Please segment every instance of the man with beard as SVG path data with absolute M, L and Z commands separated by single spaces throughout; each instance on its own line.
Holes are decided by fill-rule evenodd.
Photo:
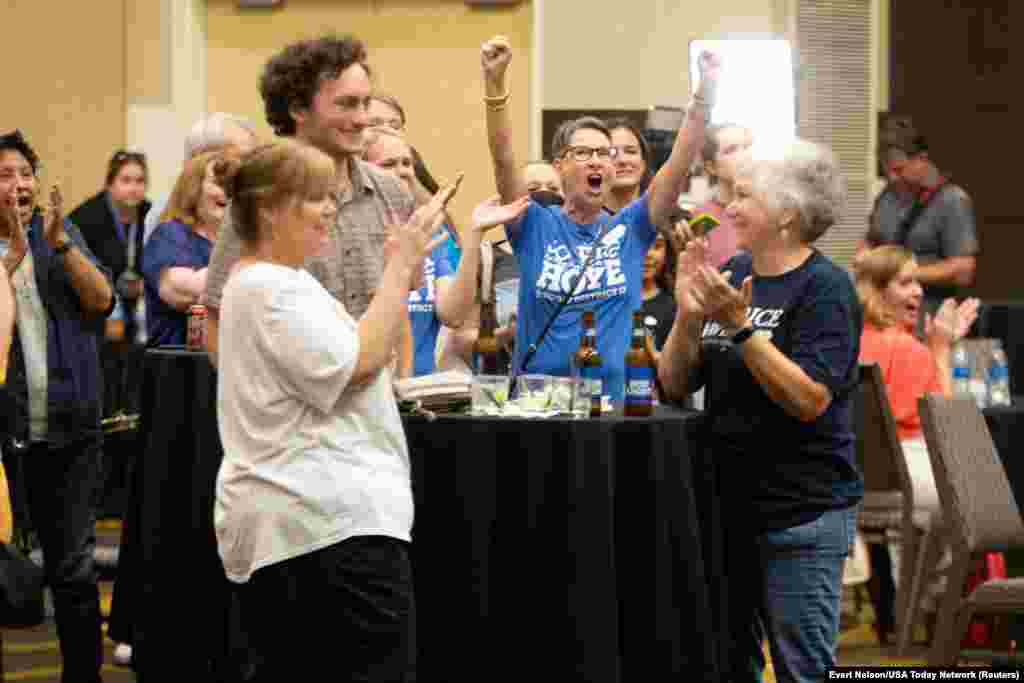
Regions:
M 291 137 L 322 150 L 336 162 L 338 183 L 334 197 L 336 206 L 329 244 L 321 254 L 307 262 L 307 269 L 344 307 L 357 320 L 366 311 L 383 271 L 383 249 L 390 223 L 405 222 L 413 211 L 413 198 L 399 178 L 362 160 L 365 147 L 365 131 L 369 126 L 372 89 L 366 49 L 358 38 L 329 36 L 291 44 L 268 61 L 259 84 L 267 120 L 278 136 Z M 208 329 L 207 342 L 212 357 L 216 351 L 218 310 L 225 281 L 240 255 L 241 243 L 228 218 L 222 228 L 209 265 L 207 280 Z

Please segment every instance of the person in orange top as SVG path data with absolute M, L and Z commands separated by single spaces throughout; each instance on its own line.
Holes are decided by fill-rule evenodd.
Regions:
M 915 275 L 918 267 L 912 252 L 900 246 L 888 245 L 871 250 L 859 260 L 856 271 L 857 291 L 864 309 L 865 324 L 861 342 L 861 361 L 865 363 L 879 363 L 900 439 L 906 450 L 907 442 L 923 439 L 916 401 L 925 393 L 936 392 L 951 396 L 950 352 L 953 344 L 965 334 L 977 317 L 979 299 L 969 298 L 958 305 L 953 298 L 946 299 L 933 317 L 927 316 L 923 343 L 913 336 L 913 329 L 922 301 L 922 288 Z
M 915 508 L 925 510 L 937 521 L 940 511 L 937 490 L 917 407 L 918 399 L 927 392 L 952 396 L 950 358 L 952 345 L 964 335 L 977 317 L 979 300 L 970 298 L 958 305 L 954 299 L 946 298 L 933 317 L 925 315 L 924 341 L 918 340 L 913 333 L 922 303 L 923 291 L 916 274 L 918 266 L 912 253 L 902 246 L 886 245 L 864 252 L 858 259 L 855 269 L 856 288 L 864 310 L 865 323 L 861 339 L 860 356 L 861 363 L 878 363 L 912 481 Z M 899 577 L 900 543 L 889 543 L 893 577 Z M 891 630 L 891 612 L 890 608 L 880 610 L 879 625 L 886 631 Z M 926 592 L 930 598 L 943 589 L 942 582 L 935 582 Z M 927 599 L 921 604 L 926 614 L 934 611 L 934 603 Z

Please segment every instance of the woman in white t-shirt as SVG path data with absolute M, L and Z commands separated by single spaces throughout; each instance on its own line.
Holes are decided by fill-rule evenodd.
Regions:
M 454 188 L 444 188 L 403 225 L 393 227 L 384 246 L 386 266 L 370 307 L 358 322 L 303 268 L 305 261 L 326 246 L 335 208 L 332 196 L 337 186 L 333 160 L 314 148 L 290 140 L 256 148 L 238 163 L 219 162 L 218 175 L 231 200 L 232 220 L 243 243 L 243 255 L 224 289 L 219 330 L 218 423 L 225 452 L 216 487 L 215 524 L 219 549 L 228 579 L 240 584 L 247 629 L 262 660 L 258 681 L 309 680 L 327 670 L 338 680 L 409 681 L 415 671 L 413 588 L 408 546 L 414 514 L 408 450 L 392 390 L 390 363 L 401 334 L 409 292 L 423 259 L 440 240 L 435 234 Z M 514 218 L 521 206 L 491 208 L 474 214 L 482 229 Z

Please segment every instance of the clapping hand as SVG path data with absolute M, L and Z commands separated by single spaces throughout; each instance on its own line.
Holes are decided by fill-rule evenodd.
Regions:
M 706 258 L 707 242 L 704 238 L 695 238 L 690 240 L 679 254 L 676 277 L 675 295 L 680 314 L 684 317 L 692 319 L 705 317 L 704 294 L 697 286 L 698 269 L 704 264 Z
M 68 240 L 64 228 L 64 219 L 63 200 L 61 192 L 58 185 L 54 184 L 51 189 L 49 206 L 46 211 L 46 216 L 44 222 L 45 227 L 44 236 L 51 248 L 59 247 L 62 242 Z
M 749 276 L 745 278 L 739 291 L 729 283 L 730 272 L 721 273 L 703 263 L 697 270 L 697 287 L 703 298 L 706 315 L 720 324 L 726 330 L 738 330 L 748 324 L 748 311 L 752 297 L 752 278 Z
M 966 336 L 966 335 L 977 318 L 980 305 L 980 299 L 971 297 L 964 300 L 957 308 L 958 320 L 958 326 L 956 330 L 956 339 L 960 339 Z
M 478 235 L 500 225 L 513 222 L 527 209 L 530 200 L 528 194 L 508 204 L 502 205 L 500 196 L 495 195 L 476 206 L 472 214 L 472 231 Z
M 924 324 L 924 336 L 930 343 L 948 346 L 955 343 L 960 339 L 964 337 L 976 319 L 980 302 L 977 298 L 966 299 L 958 306 L 954 298 L 946 298 L 933 316 L 926 314 Z
M 384 245 L 384 257 L 386 263 L 396 262 L 412 270 L 412 279 L 410 286 L 422 279 L 422 264 L 424 258 L 447 238 L 447 233 L 435 234 L 444 220 L 444 207 L 456 191 L 456 185 L 452 184 L 440 189 L 428 203 L 418 208 L 404 224 L 399 225 L 392 215 L 388 218 L 392 225 L 389 236 Z

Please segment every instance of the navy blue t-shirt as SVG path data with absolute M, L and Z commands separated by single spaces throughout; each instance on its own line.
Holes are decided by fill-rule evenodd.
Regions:
M 147 334 L 150 345 L 185 345 L 187 333 L 187 312 L 179 312 L 164 302 L 159 295 L 160 274 L 168 267 L 181 267 L 197 270 L 208 267 L 213 245 L 209 240 L 195 232 L 189 225 L 176 221 L 169 221 L 157 226 L 146 245 L 142 264 L 146 305 Z
M 561 206 L 544 207 L 532 201 L 519 221 L 505 228 L 521 270 L 514 365 L 521 372 L 565 376 L 571 374 L 570 359 L 579 345 L 582 334 L 581 316 L 585 310 L 594 310 L 597 324 L 598 348 L 603 360 L 605 391 L 614 401 L 621 401 L 624 393 L 625 355 L 630 342 L 633 312 L 641 306 L 642 272 L 645 255 L 657 236 L 649 217 L 647 196 L 643 195 L 613 216 L 603 212 L 591 225 L 580 225 L 568 219 Z M 579 274 L 599 234 L 608 225 L 584 276 L 580 278 L 568 303 L 555 321 L 525 371 L 521 365 L 527 347 L 538 339 L 546 323 Z
M 436 279 L 452 276 L 452 272 L 448 259 L 449 248 L 446 241 L 435 248 L 424 260 L 424 286 L 410 293 L 408 299 L 408 312 L 411 322 L 414 347 L 414 377 L 432 373 L 435 369 L 435 350 L 437 337 L 442 324 L 436 314 Z
M 695 387 L 707 384 L 708 433 L 713 452 L 727 478 L 722 487 L 739 522 L 752 524 L 755 531 L 785 529 L 812 521 L 828 510 L 848 508 L 863 496 L 863 482 L 856 463 L 853 407 L 858 374 L 862 311 L 849 275 L 816 250 L 801 266 L 779 276 L 753 276 L 752 301 L 748 316 L 757 329 L 770 331 L 773 344 L 813 380 L 826 386 L 834 398 L 824 413 L 812 422 L 803 422 L 787 414 L 762 388 L 718 324 L 707 320 L 702 331 L 702 362 Z M 722 266 L 722 271 L 732 271 L 731 282 L 737 289 L 753 270 L 750 253 L 741 253 Z

